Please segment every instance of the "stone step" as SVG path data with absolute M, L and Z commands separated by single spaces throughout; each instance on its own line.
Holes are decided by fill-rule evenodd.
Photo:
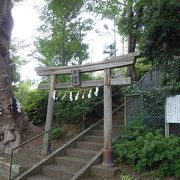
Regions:
M 112 123 L 112 125 L 119 125 L 123 126 L 124 125 L 124 121 L 122 120 L 113 120 Z
M 104 131 L 102 130 L 93 130 L 92 133 L 94 136 L 103 136 L 104 135 Z
M 105 137 L 101 136 L 88 135 L 84 137 L 84 140 L 89 142 L 93 142 L 102 143 L 104 142 L 104 138 Z
M 117 112 L 113 113 L 113 117 L 114 115 L 117 116 L 124 116 L 124 110 L 118 110 L 120 111 L 115 111 Z
M 56 157 L 55 160 L 56 164 L 61 165 L 62 165 L 73 168 L 76 170 L 79 170 L 85 163 L 86 165 L 87 160 L 73 157 L 66 156 L 62 156 L 60 157 Z
M 42 168 L 42 174 L 46 176 L 51 176 L 49 177 L 57 178 L 62 180 L 66 180 L 71 178 L 76 172 L 76 170 L 70 167 L 62 166 L 55 164 L 50 164 L 48 165 L 47 165 L 43 167 Z
M 8 177 L 9 171 L 10 163 L 5 161 L 3 157 L 2 159 L 0 156 L 0 176 L 2 176 L 0 180 L 1 180 L 3 176 L 4 178 Z M 15 177 L 19 174 L 23 173 L 25 170 L 23 167 L 17 164 L 13 164 L 12 166 L 11 173 L 11 177 Z
M 104 126 L 102 122 L 97 126 L 96 126 L 89 130 L 89 132 L 79 140 L 74 140 L 72 146 L 68 146 L 74 148 L 70 148 L 66 147 L 63 151 L 63 156 L 54 157 L 54 162 L 50 161 L 48 162 L 52 164 L 48 164 L 42 165 L 41 171 L 39 174 L 35 175 L 36 172 L 32 173 L 32 177 L 29 177 L 26 179 L 31 180 L 67 180 L 75 177 L 81 168 L 85 166 L 90 160 L 98 154 L 96 153 L 103 153 L 99 150 L 102 150 L 104 141 Z M 120 110 L 113 114 L 112 119 L 112 137 L 113 137 L 117 136 L 124 123 L 124 117 L 123 119 L 124 114 L 123 110 Z M 112 175 L 113 172 L 109 172 L 109 170 L 107 171 L 101 167 L 97 166 L 95 167 L 91 169 L 92 175 L 96 174 L 102 177 Z M 100 173 L 95 173 L 98 171 Z M 89 168 L 88 171 L 90 170 Z
M 112 103 L 112 108 L 117 108 L 119 106 L 116 104 Z
M 114 115 L 112 117 L 112 121 L 115 120 L 123 121 L 124 120 L 124 116 Z
M 66 151 L 67 156 L 79 158 L 90 160 L 92 157 L 96 155 L 98 151 L 87 150 L 83 149 L 73 148 L 67 149 L 67 153 Z
M 112 178 L 119 172 L 119 168 L 115 167 L 111 168 L 105 167 L 101 165 L 94 165 L 96 166 L 92 166 L 90 170 L 91 176 L 98 177 L 104 177 L 105 179 L 108 178 Z
M 101 150 L 103 148 L 103 144 L 93 142 L 81 141 L 76 143 L 77 148 L 86 149 L 90 150 L 97 151 Z
M 122 126 L 118 125 L 112 125 L 112 131 L 116 131 L 122 128 Z M 100 130 L 104 130 L 104 125 L 100 125 L 99 128 Z
M 94 136 L 104 136 L 104 130 L 93 130 L 92 133 Z M 114 137 L 119 134 L 119 130 L 113 130 L 112 133 L 113 138 Z
M 5 175 L 0 174 L 0 180 L 8 180 L 8 175 L 9 174 Z
M 29 177 L 28 176 L 27 180 L 58 180 L 58 178 L 54 178 L 49 176 L 40 175 L 37 175 Z

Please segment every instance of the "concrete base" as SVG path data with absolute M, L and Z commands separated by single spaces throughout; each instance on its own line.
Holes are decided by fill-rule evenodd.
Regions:
M 104 150 L 103 155 L 103 159 L 102 166 L 106 167 L 107 168 L 113 168 L 114 167 L 113 158 L 113 154 L 112 150 Z
M 92 166 L 91 169 L 91 176 L 104 177 L 113 178 L 120 170 L 119 168 L 115 167 L 110 167 L 110 168 L 100 165 L 94 165 L 96 166 Z

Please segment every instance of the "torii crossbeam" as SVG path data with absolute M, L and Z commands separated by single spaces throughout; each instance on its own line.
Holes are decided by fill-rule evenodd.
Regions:
M 111 73 L 111 69 L 129 66 L 133 64 L 135 58 L 140 56 L 140 52 L 135 52 L 106 60 L 96 63 L 81 65 L 69 66 L 53 67 L 49 68 L 43 67 L 39 67 L 35 69 L 39 76 L 50 76 L 50 84 L 40 84 L 38 88 L 41 89 L 49 89 L 49 94 L 47 111 L 46 120 L 45 131 L 49 131 L 51 128 L 53 117 L 54 105 L 54 101 L 53 96 L 54 90 L 61 89 L 79 87 L 87 87 L 104 86 L 104 148 L 103 161 L 103 165 L 107 167 L 113 167 L 112 154 L 112 139 L 111 135 L 112 129 L 112 85 L 127 85 L 131 84 L 131 77 L 121 78 L 112 78 Z M 99 71 L 104 69 L 104 80 L 81 81 L 80 77 L 82 73 Z M 56 83 L 56 75 L 64 75 L 66 74 L 72 74 L 72 82 L 64 83 Z M 46 134 L 44 138 L 44 146 L 43 153 L 46 154 L 48 153 L 48 147 L 49 146 L 45 145 L 48 140 L 48 135 Z

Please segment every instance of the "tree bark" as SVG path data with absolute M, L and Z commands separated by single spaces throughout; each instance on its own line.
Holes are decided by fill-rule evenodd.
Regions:
M 136 44 L 136 37 L 134 33 L 130 34 L 128 36 L 128 53 L 130 53 L 135 52 Z M 127 68 L 126 76 L 129 77 L 131 77 L 132 81 L 135 81 L 137 76 L 136 73 L 135 62 L 136 64 L 136 59 L 134 59 L 133 65 L 128 67 Z
M 61 44 L 62 44 L 60 56 L 61 57 L 60 60 L 61 65 L 64 66 L 68 63 L 66 63 L 66 59 L 65 44 L 65 38 L 66 24 L 66 20 L 64 16 L 63 21 L 63 32 L 61 40 Z
M 128 53 L 130 53 L 135 52 L 136 44 L 136 36 L 134 32 L 133 34 L 133 22 L 134 14 L 132 6 L 133 8 L 133 0 L 128 0 L 127 15 L 128 15 L 130 30 L 128 37 Z M 133 65 L 128 67 L 127 70 L 126 75 L 127 77 L 131 77 L 133 82 L 134 81 L 136 80 L 136 71 L 135 66 L 136 60 L 134 59 Z
M 12 7 L 13 5 L 11 0 L 0 0 L 0 13 L 0 125 L 1 131 L 0 136 L 0 143 L 4 142 L 4 152 L 1 148 L 0 152 L 8 153 L 9 154 L 12 148 L 19 145 L 21 142 L 21 132 L 25 129 L 27 128 L 28 123 L 28 119 L 25 113 L 22 113 L 18 112 L 17 103 L 12 90 L 11 77 L 11 63 L 10 59 L 9 50 L 11 34 L 13 26 L 13 19 L 11 13 Z M 15 137 L 15 139 L 4 139 L 5 137 L 5 132 Z

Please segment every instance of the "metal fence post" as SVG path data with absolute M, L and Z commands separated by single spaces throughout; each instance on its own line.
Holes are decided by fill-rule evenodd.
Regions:
M 165 137 L 168 138 L 169 136 L 169 123 L 165 122 Z
M 85 119 L 85 112 L 83 107 L 83 112 L 82 125 L 82 131 L 84 131 L 84 125 L 85 121 L 84 123 Z
M 13 148 L 11 151 L 10 162 L 9 173 L 8 180 L 11 180 L 12 169 L 13 159 Z

